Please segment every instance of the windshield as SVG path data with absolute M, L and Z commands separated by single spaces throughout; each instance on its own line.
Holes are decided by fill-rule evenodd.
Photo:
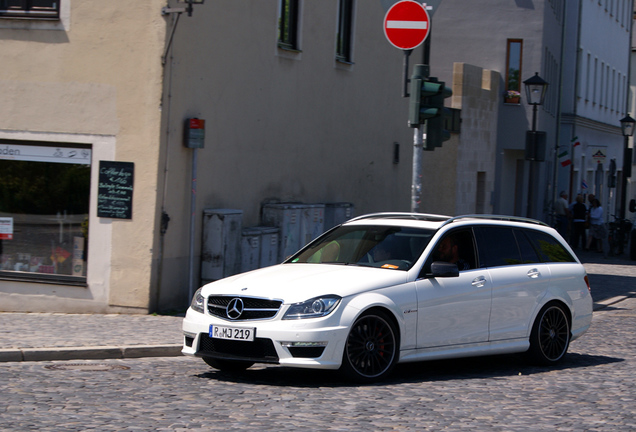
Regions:
M 292 263 L 323 263 L 368 266 L 396 270 L 408 270 L 417 260 L 431 239 L 435 231 L 423 229 L 389 226 L 341 226 L 315 241 L 288 261 Z

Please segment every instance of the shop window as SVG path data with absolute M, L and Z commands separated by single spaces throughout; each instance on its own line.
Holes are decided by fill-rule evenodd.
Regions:
M 0 278 L 33 280 L 47 282 L 85 284 L 87 263 L 89 200 L 90 195 L 91 153 L 90 146 L 54 143 L 26 144 L 22 142 L 0 140 Z
M 32 18 L 43 19 L 59 19 L 60 11 L 60 0 L 0 0 L 0 17 Z
M 506 80 L 506 90 L 504 94 L 504 102 L 506 103 L 519 104 L 521 96 L 521 82 L 522 46 L 522 39 L 508 39 L 507 44 Z

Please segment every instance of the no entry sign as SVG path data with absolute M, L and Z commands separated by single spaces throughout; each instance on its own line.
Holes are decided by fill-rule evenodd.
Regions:
M 403 50 L 408 50 L 413 49 L 423 43 L 429 33 L 430 23 L 430 18 L 424 6 L 416 1 L 408 0 L 404 0 L 393 5 L 387 12 L 384 21 L 384 32 L 389 42 L 396 47 Z

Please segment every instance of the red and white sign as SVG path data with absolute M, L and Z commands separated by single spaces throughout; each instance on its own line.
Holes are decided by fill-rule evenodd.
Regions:
M 13 217 L 0 217 L 0 240 L 13 240 Z
M 403 50 L 408 50 L 413 49 L 422 44 L 428 35 L 430 28 L 430 17 L 423 4 L 410 0 L 404 0 L 393 5 L 387 12 L 384 21 L 384 32 L 389 42 L 396 47 Z

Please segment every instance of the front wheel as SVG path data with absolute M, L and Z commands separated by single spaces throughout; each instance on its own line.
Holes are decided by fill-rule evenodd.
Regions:
M 538 363 L 544 365 L 550 365 L 558 362 L 566 355 L 570 340 L 570 325 L 568 317 L 562 306 L 554 304 L 547 304 L 540 312 L 536 319 L 531 332 L 529 353 L 532 359 Z
M 356 320 L 350 330 L 345 346 L 341 370 L 347 378 L 363 383 L 376 381 L 384 378 L 392 371 L 398 359 L 399 347 L 399 339 L 396 327 L 386 313 L 379 311 L 372 311 L 361 316 Z

